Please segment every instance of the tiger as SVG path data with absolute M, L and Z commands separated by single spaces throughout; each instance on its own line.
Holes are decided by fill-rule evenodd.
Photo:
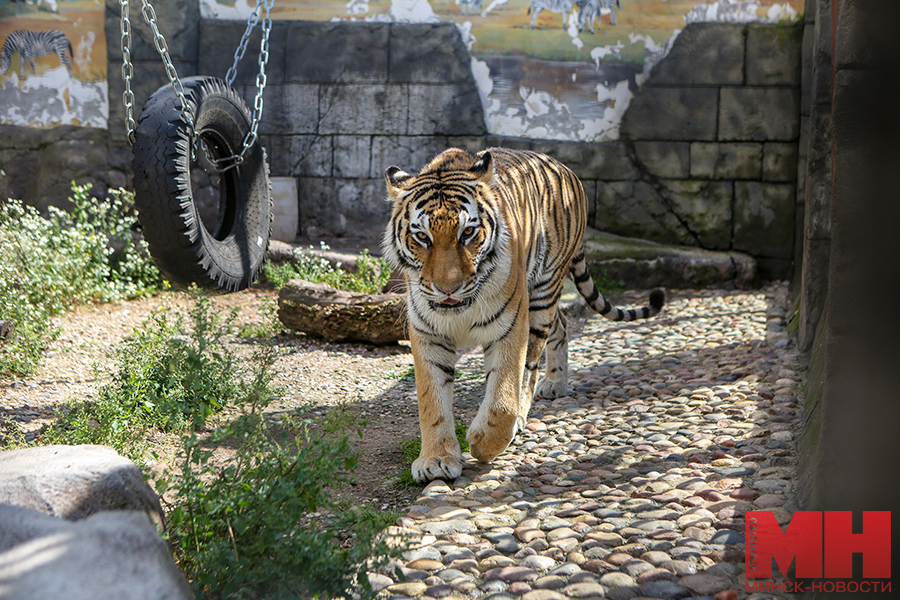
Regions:
M 407 281 L 406 311 L 415 376 L 422 449 L 411 468 L 413 478 L 421 484 L 435 479 L 453 480 L 461 475 L 464 462 L 455 429 L 452 407 L 457 348 L 483 347 L 486 393 L 466 435 L 472 457 L 487 464 L 506 449 L 516 433 L 524 428 L 533 397 L 556 398 L 566 394 L 568 384 L 566 323 L 558 307 L 565 277 L 570 274 L 589 307 L 609 319 L 624 322 L 658 315 L 666 299 L 663 289 L 652 290 L 647 307 L 625 310 L 615 307 L 598 292 L 588 270 L 582 243 L 587 219 L 587 200 L 580 181 L 572 171 L 552 157 L 529 151 L 493 147 L 475 154 L 453 147 L 434 157 L 417 175 L 391 165 L 384 173 L 391 213 L 382 241 L 383 256 Z M 546 347 L 546 365 L 543 379 L 537 382 L 539 361 Z

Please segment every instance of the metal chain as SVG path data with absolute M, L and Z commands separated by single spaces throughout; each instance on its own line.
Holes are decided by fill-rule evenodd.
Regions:
M 235 53 L 235 60 L 226 77 L 226 82 L 230 87 L 236 75 L 238 64 L 244 55 L 252 32 L 259 20 L 261 9 L 265 10 L 259 59 L 259 72 L 256 78 L 257 93 L 255 97 L 251 126 L 243 141 L 242 149 L 239 154 L 218 159 L 207 156 L 220 172 L 228 170 L 242 163 L 247 153 L 258 140 L 258 126 L 263 112 L 263 94 L 267 81 L 265 70 L 269 55 L 269 40 L 272 23 L 271 16 L 274 0 L 257 0 L 257 6 L 248 21 L 248 26 Z M 182 117 L 190 128 L 192 141 L 195 137 L 193 106 L 187 101 L 183 87 L 169 55 L 166 42 L 157 25 L 155 11 L 148 0 L 142 0 L 142 12 L 145 20 L 153 30 L 155 46 L 163 61 L 172 88 L 181 105 Z M 131 89 L 131 82 L 133 78 L 133 65 L 131 61 L 131 25 L 129 17 L 129 0 L 120 0 L 123 62 L 122 71 L 125 84 L 123 100 L 126 111 L 126 126 L 128 142 L 133 144 L 135 140 L 134 95 Z
M 190 128 L 193 138 L 194 124 L 194 117 L 192 105 L 188 103 L 184 93 L 183 87 L 169 55 L 166 42 L 157 25 L 155 12 L 148 0 L 142 0 L 142 11 L 145 21 L 151 26 L 154 36 L 154 44 L 164 63 L 167 75 L 171 85 L 181 105 L 182 116 Z
M 232 85 L 237 73 L 237 69 L 240 62 L 243 58 L 247 48 L 252 32 L 258 23 L 260 12 L 265 0 L 257 0 L 256 6 L 248 21 L 245 31 L 235 52 L 233 65 L 228 70 L 225 80 L 228 85 Z
M 121 28 L 121 48 L 123 56 L 122 73 L 125 86 L 125 90 L 123 94 L 123 99 L 126 115 L 126 127 L 127 137 L 129 144 L 133 145 L 135 141 L 135 131 L 136 125 L 133 114 L 134 108 L 134 95 L 131 89 L 131 80 L 133 76 L 133 66 L 131 62 L 130 50 L 131 46 L 131 27 L 129 17 L 129 7 L 128 0 L 120 0 L 121 14 L 120 18 Z
M 223 172 L 241 164 L 249 151 L 257 141 L 259 123 L 261 119 L 263 108 L 263 94 L 267 80 L 265 69 L 269 56 L 269 40 L 272 23 L 271 18 L 271 11 L 274 5 L 274 0 L 257 0 L 256 8 L 250 18 L 248 25 L 235 56 L 235 61 L 226 78 L 226 82 L 230 85 L 236 75 L 237 66 L 245 51 L 250 34 L 258 21 L 260 8 L 264 7 L 265 11 L 263 21 L 262 36 L 258 61 L 259 69 L 256 79 L 257 92 L 255 97 L 251 126 L 243 141 L 242 149 L 239 154 L 219 159 L 210 159 L 219 171 Z

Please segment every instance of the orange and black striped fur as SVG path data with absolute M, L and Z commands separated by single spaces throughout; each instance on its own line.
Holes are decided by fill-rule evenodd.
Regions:
M 436 156 L 419 174 L 410 174 L 392 165 L 384 173 L 393 213 L 383 240 L 384 254 L 394 267 L 405 274 L 408 285 L 408 323 L 415 368 L 422 443 L 421 454 L 411 467 L 414 480 L 453 479 L 462 473 L 462 455 L 455 435 L 452 409 L 456 348 L 483 346 L 486 375 L 486 396 L 467 434 L 473 457 L 487 463 L 504 451 L 517 431 L 524 427 L 533 396 L 554 398 L 567 393 L 567 344 L 565 322 L 557 308 L 566 274 L 571 274 L 581 295 L 592 309 L 613 320 L 632 320 L 656 315 L 662 308 L 665 294 L 659 289 L 651 293 L 649 306 L 627 312 L 614 307 L 599 294 L 588 271 L 582 247 L 588 205 L 579 179 L 566 167 L 551 157 L 532 152 L 494 148 L 475 154 L 452 148 Z M 538 384 L 538 364 L 546 346 L 546 373 Z

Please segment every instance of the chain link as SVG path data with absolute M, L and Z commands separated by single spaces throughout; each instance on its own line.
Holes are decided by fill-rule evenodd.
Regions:
M 256 79 L 257 92 L 255 97 L 251 126 L 243 141 L 242 149 L 239 154 L 218 159 L 210 159 L 219 171 L 223 172 L 241 164 L 249 151 L 257 141 L 259 123 L 261 119 L 263 108 L 263 94 L 267 80 L 265 69 L 269 56 L 269 41 L 272 23 L 271 18 L 271 12 L 274 5 L 274 0 L 257 0 L 257 5 L 248 22 L 248 26 L 235 53 L 235 61 L 226 78 L 226 82 L 230 85 L 236 75 L 237 67 L 239 62 L 243 56 L 251 33 L 259 19 L 260 8 L 264 8 L 264 12 L 260 50 L 258 61 L 259 69 Z
M 237 69 L 240 62 L 243 58 L 245 53 L 253 30 L 257 25 L 259 20 L 260 10 L 263 5 L 264 0 L 257 0 L 256 6 L 248 21 L 247 26 L 243 34 L 238 47 L 235 52 L 233 65 L 229 68 L 225 80 L 228 85 L 232 85 L 237 73 Z
M 251 33 L 259 21 L 261 9 L 265 10 L 263 21 L 262 36 L 259 59 L 259 72 L 256 78 L 257 92 L 255 98 L 251 126 L 243 141 L 242 149 L 239 154 L 219 159 L 210 159 L 219 171 L 225 171 L 242 163 L 248 151 L 256 143 L 258 136 L 258 126 L 261 119 L 263 107 L 263 93 L 266 86 L 265 68 L 269 57 L 269 40 L 272 23 L 271 16 L 274 0 L 257 0 L 256 8 L 249 18 L 247 28 L 235 53 L 235 60 L 226 77 L 226 82 L 230 87 L 236 76 L 238 64 L 245 54 Z M 183 87 L 170 57 L 166 42 L 157 25 L 155 11 L 148 0 L 142 0 L 142 11 L 145 21 L 150 25 L 154 35 L 154 44 L 164 63 L 166 72 L 173 90 L 181 105 L 182 117 L 191 129 L 191 138 L 195 139 L 193 106 L 187 101 Z M 129 0 L 120 0 L 121 14 L 121 44 L 123 56 L 122 72 L 125 85 L 123 100 L 126 112 L 126 130 L 129 143 L 133 144 L 135 140 L 134 95 L 131 89 L 131 82 L 133 78 L 133 66 L 130 53 L 132 39 L 129 12 Z
M 134 110 L 134 95 L 131 89 L 131 81 L 133 77 L 133 66 L 131 62 L 130 50 L 131 46 L 131 26 L 129 18 L 129 7 L 128 0 L 120 0 L 121 13 L 120 17 L 121 29 L 121 47 L 123 56 L 122 73 L 125 86 L 125 90 L 123 94 L 123 98 L 126 114 L 126 127 L 127 139 L 132 146 L 135 141 L 135 131 L 136 125 L 133 114 Z
M 182 116 L 192 132 L 193 138 L 194 123 L 193 106 L 188 103 L 184 93 L 183 87 L 171 59 L 168 51 L 166 42 L 157 25 L 155 12 L 148 0 L 142 0 L 142 11 L 145 21 L 150 25 L 154 35 L 154 44 L 164 63 L 165 69 L 171 85 L 181 105 Z

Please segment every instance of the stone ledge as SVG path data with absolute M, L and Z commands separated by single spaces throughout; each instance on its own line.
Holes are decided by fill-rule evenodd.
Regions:
M 623 237 L 590 229 L 585 234 L 585 252 L 593 277 L 624 281 L 625 287 L 638 288 L 664 287 L 669 288 L 699 288 L 712 287 L 747 288 L 753 285 L 757 277 L 757 265 L 755 260 L 748 255 L 736 252 L 719 252 L 681 246 L 659 244 L 654 242 Z

